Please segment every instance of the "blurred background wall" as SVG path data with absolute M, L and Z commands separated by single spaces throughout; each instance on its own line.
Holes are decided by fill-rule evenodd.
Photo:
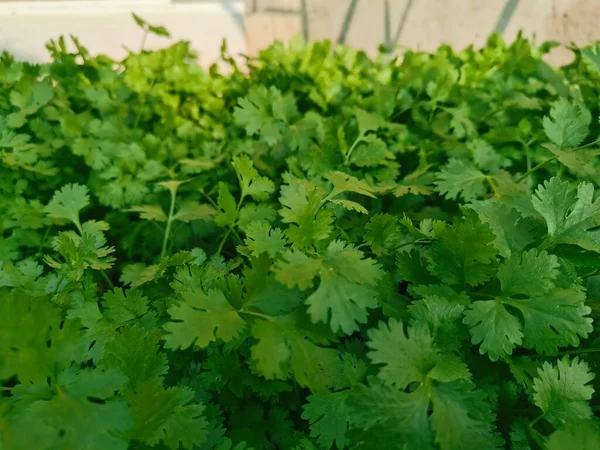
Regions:
M 244 30 L 244 1 L 196 0 L 178 1 L 164 0 L 0 0 L 0 48 L 10 51 L 20 58 L 38 61 L 48 60 L 48 55 L 45 46 L 48 41 L 61 35 L 74 35 L 94 53 L 100 52 L 116 57 L 125 56 L 127 49 L 140 50 L 143 33 L 132 19 L 131 13 L 135 12 L 150 23 L 165 26 L 176 40 L 183 39 L 191 41 L 193 47 L 199 54 L 201 62 L 209 64 L 219 58 L 222 39 L 226 37 L 231 53 L 246 53 L 246 40 Z M 167 46 L 171 40 L 149 35 L 145 45 L 146 50 Z
M 381 43 L 394 44 L 414 49 L 435 50 L 442 42 L 460 48 L 472 44 L 483 44 L 491 32 L 499 32 L 510 40 L 521 28 L 527 36 L 536 36 L 538 41 L 555 40 L 565 44 L 572 42 L 581 44 L 600 39 L 600 0 L 246 0 L 246 30 L 248 50 L 252 55 L 274 39 L 286 40 L 299 33 L 311 39 L 329 39 L 373 53 Z M 565 62 L 571 54 L 565 49 L 558 50 L 551 55 L 553 62 Z
M 482 44 L 490 33 L 496 31 L 511 39 L 521 29 L 529 36 L 536 36 L 538 41 L 556 40 L 564 44 L 572 42 L 581 44 L 600 39 L 600 0 L 59 0 L 0 0 L 0 47 L 11 51 L 23 58 L 41 60 L 47 58 L 45 42 L 62 34 L 74 34 L 94 52 L 102 52 L 117 56 L 125 54 L 124 47 L 139 49 L 141 36 L 130 15 L 133 10 L 149 21 L 167 27 L 176 39 L 190 40 L 204 63 L 208 64 L 218 59 L 221 40 L 226 37 L 231 52 L 255 54 L 276 39 L 287 40 L 298 34 L 311 39 L 330 39 L 335 42 L 347 44 L 374 53 L 380 43 L 430 51 L 444 43 L 459 47 Z M 570 54 L 566 49 L 557 49 L 551 58 L 556 63 L 567 62 Z M 168 44 L 164 39 L 150 37 L 146 48 L 155 48 Z

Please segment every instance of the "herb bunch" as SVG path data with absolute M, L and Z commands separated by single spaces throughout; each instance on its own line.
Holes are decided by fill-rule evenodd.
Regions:
M 510 45 L 494 34 L 482 49 L 441 47 L 436 53 L 406 52 L 400 61 L 383 52 L 377 57 L 326 42 L 274 44 L 240 67 L 222 47 L 222 65 L 203 70 L 187 42 L 177 42 L 162 50 L 131 52 L 121 61 L 90 53 L 73 37 L 74 51 L 62 38 L 47 45 L 53 59 L 49 64 L 29 64 L 4 53 L 0 59 L 0 288 L 0 449 L 298 449 L 597 449 L 600 445 L 598 409 L 600 278 L 600 202 L 594 192 L 598 181 L 600 44 L 572 49 L 576 59 L 566 67 L 553 68 L 542 59 L 555 44 L 536 45 L 520 36 Z M 144 32 L 168 37 L 168 31 L 135 17 Z

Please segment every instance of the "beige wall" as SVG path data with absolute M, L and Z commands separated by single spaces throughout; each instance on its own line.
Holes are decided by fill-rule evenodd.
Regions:
M 45 42 L 62 34 L 74 34 L 93 52 L 102 52 L 118 57 L 124 54 L 123 45 L 135 49 L 140 45 L 140 32 L 130 18 L 131 11 L 135 11 L 151 22 L 166 26 L 176 39 L 190 40 L 206 65 L 218 59 L 221 40 L 226 37 L 232 54 L 248 53 L 254 54 L 277 39 L 287 40 L 298 34 L 314 39 L 332 39 L 373 53 L 379 44 L 387 42 L 414 49 L 433 50 L 444 42 L 460 48 L 472 44 L 481 45 L 492 31 L 499 30 L 510 40 L 522 28 L 528 36 L 536 35 L 539 41 L 551 39 L 567 44 L 573 42 L 581 44 L 600 39 L 600 0 L 212 0 L 176 2 L 169 0 L 73 0 L 69 1 L 49 0 L 38 2 L 0 0 L 0 48 L 7 49 L 23 59 L 46 60 Z M 570 52 L 564 48 L 556 50 L 551 59 L 559 63 L 569 60 Z M 163 39 L 151 37 L 146 44 L 149 49 L 168 44 Z
M 287 40 L 297 34 L 305 34 L 311 39 L 322 39 L 327 38 L 369 51 L 374 52 L 379 44 L 387 42 L 414 49 L 433 50 L 444 42 L 457 47 L 463 47 L 473 43 L 477 45 L 484 43 L 488 35 L 494 31 L 502 32 L 507 39 L 512 39 L 521 28 L 529 36 L 536 36 L 538 41 L 556 40 L 564 44 L 575 42 L 579 44 L 600 39 L 600 0 L 246 0 L 246 31 L 248 50 L 252 55 L 275 39 Z M 563 49 L 551 55 L 553 62 L 564 62 L 569 56 L 569 52 Z
M 45 46 L 48 41 L 63 35 L 74 35 L 93 53 L 103 53 L 118 58 L 126 54 L 125 47 L 138 51 L 141 45 L 142 32 L 132 19 L 131 13 L 135 12 L 152 24 L 163 25 L 171 32 L 174 40 L 188 40 L 199 54 L 201 63 L 207 65 L 219 60 L 221 40 L 226 37 L 231 54 L 246 53 L 246 43 L 244 31 L 244 0 L 232 1 L 224 4 L 217 0 L 194 3 L 188 2 L 172 3 L 168 0 L 135 0 L 53 1 L 0 1 L 0 49 L 10 51 L 19 58 L 35 61 L 47 61 L 49 56 Z M 155 49 L 171 44 L 172 40 L 149 35 L 144 48 Z

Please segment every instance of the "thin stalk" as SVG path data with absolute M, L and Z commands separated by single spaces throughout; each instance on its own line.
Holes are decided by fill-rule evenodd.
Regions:
M 408 246 L 418 244 L 426 244 L 430 242 L 422 239 L 420 239 L 413 241 L 404 243 L 395 248 L 396 251 Z
M 545 417 L 545 414 L 542 414 L 540 415 L 530 422 L 529 427 L 532 428 L 542 419 Z
M 115 287 L 113 283 L 108 276 L 104 270 L 101 270 L 100 272 L 102 276 L 109 286 L 112 291 Z
M 240 310 L 239 312 L 243 314 L 245 314 L 261 318 L 262 319 L 269 321 L 273 321 L 274 320 L 273 317 L 269 316 L 268 315 L 252 311 L 244 310 Z
M 581 277 L 581 278 L 586 279 L 592 276 L 597 274 L 600 270 L 600 269 L 596 269 L 590 272 L 589 272 Z
M 220 255 L 223 249 L 225 243 L 230 234 L 231 234 L 232 229 L 231 227 L 227 229 L 227 230 L 219 244 L 217 251 L 217 255 Z
M 232 228 L 232 232 L 233 236 L 238 242 L 240 244 L 242 244 L 243 241 L 240 235 L 235 229 L 236 228 Z
M 316 217 L 317 212 L 321 209 L 322 206 L 326 204 L 329 200 L 333 199 L 335 196 L 339 194 L 339 192 L 336 192 L 334 187 L 331 192 L 324 198 L 322 199 L 315 212 L 314 216 Z
M 501 109 L 496 107 L 496 108 L 490 110 L 482 116 L 479 120 L 481 122 L 496 114 L 501 111 L 503 110 Z
M 217 250 L 217 255 L 220 255 L 223 249 L 223 247 L 229 236 L 232 232 L 236 234 L 236 235 L 240 240 L 241 243 L 241 239 L 234 229 L 236 223 L 232 224 L 232 226 L 231 224 L 221 240 Z M 235 215 L 236 217 L 237 218 L 242 205 L 243 201 L 245 197 L 241 196 L 237 206 Z
M 530 425 L 528 427 L 529 433 L 532 438 L 539 447 L 539 448 L 543 448 L 542 449 L 546 447 L 545 443 L 545 439 L 543 435 L 542 435 Z
M 81 225 L 79 217 L 77 217 L 73 222 L 77 229 L 80 235 L 83 235 L 82 225 Z
M 345 160 L 344 165 L 347 166 L 350 164 L 350 157 L 352 153 L 356 147 L 363 139 L 366 133 L 362 132 L 353 143 L 352 145 L 345 156 L 344 155 Z
M 553 161 L 557 159 L 559 157 L 555 156 L 554 156 L 538 164 L 532 168 L 530 169 L 518 179 L 517 180 L 516 182 L 519 183 L 526 179 L 527 177 L 540 168 Z
M 550 236 L 546 236 L 539 245 L 539 250 L 546 250 L 554 245 Z
M 587 144 L 585 144 L 581 146 L 574 149 L 573 150 L 573 151 L 577 151 L 594 145 L 600 143 L 600 139 L 598 139 L 594 141 Z
M 530 169 L 517 180 L 517 184 L 526 178 L 532 173 L 549 163 L 558 159 L 558 156 L 554 156 L 543 161 Z M 572 149 L 572 153 L 580 150 L 594 145 L 600 143 L 600 139 L 594 141 L 576 148 Z
M 144 50 L 147 38 L 149 33 L 149 30 L 146 26 L 144 29 L 144 33 L 141 42 L 140 48 L 140 52 L 141 54 Z
M 200 190 L 201 195 L 216 209 L 218 209 L 218 206 L 214 200 L 202 190 Z
M 218 206 L 214 200 L 203 191 L 200 191 L 201 195 L 208 200 L 211 205 L 216 209 L 218 209 Z M 242 242 L 242 239 L 238 232 L 234 229 L 232 231 L 233 235 L 237 238 L 240 243 Z
M 173 220 L 174 214 L 176 194 L 175 190 L 170 190 L 171 196 L 171 200 L 167 222 L 164 234 L 163 243 L 161 253 L 161 260 L 163 259 L 166 253 L 169 237 Z
M 38 251 L 40 255 L 43 255 L 43 249 L 52 227 L 51 226 L 47 226 L 45 230 L 44 234 L 40 243 Z
M 448 111 L 443 108 L 438 106 L 436 101 L 436 103 L 434 103 L 430 112 L 429 119 L 428 117 L 428 122 L 431 123 L 433 119 L 435 113 L 438 108 L 442 110 L 447 112 Z
M 499 196 L 499 191 L 494 181 L 492 176 L 486 176 L 486 180 L 490 186 L 495 196 Z
M 215 209 L 218 209 L 218 206 L 213 199 L 209 196 L 203 191 L 200 191 L 200 192 L 203 196 L 203 197 L 207 199 Z M 242 239 L 238 232 L 234 229 L 232 231 L 233 235 L 237 238 L 240 243 L 242 242 Z
M 54 292 L 54 295 L 58 294 L 60 291 L 61 286 L 65 279 L 66 278 L 64 274 L 61 274 L 61 275 L 57 283 L 56 288 Z
M 532 165 L 530 148 L 528 143 L 523 143 L 525 151 L 526 157 L 526 164 L 527 172 L 531 171 Z M 528 183 L 530 188 L 531 188 L 531 179 L 528 179 Z
M 595 353 L 600 352 L 600 348 L 578 348 L 580 349 L 569 350 L 558 352 L 557 356 L 572 355 L 580 354 L 585 353 Z

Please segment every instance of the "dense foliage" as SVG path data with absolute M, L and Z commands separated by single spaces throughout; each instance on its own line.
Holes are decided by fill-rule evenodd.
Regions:
M 435 53 L 406 52 L 400 61 L 383 52 L 376 60 L 350 48 L 332 48 L 328 42 L 275 44 L 239 68 L 223 47 L 224 69 L 203 70 L 185 41 L 159 51 L 132 52 L 122 61 L 91 55 L 75 40 L 74 51 L 62 39 L 48 45 L 54 61 L 38 65 L 19 62 L 6 53 L 0 60 L 0 376 L 0 448 L 4 450 L 57 449 L 386 449 L 600 449 L 598 384 L 600 287 L 600 202 L 594 195 L 599 169 L 600 44 L 574 50 L 575 62 L 557 70 L 542 60 L 553 44 L 535 45 L 520 37 L 510 46 L 494 35 L 483 49 L 456 51 L 443 46 Z M 168 34 L 137 19 L 144 32 Z

